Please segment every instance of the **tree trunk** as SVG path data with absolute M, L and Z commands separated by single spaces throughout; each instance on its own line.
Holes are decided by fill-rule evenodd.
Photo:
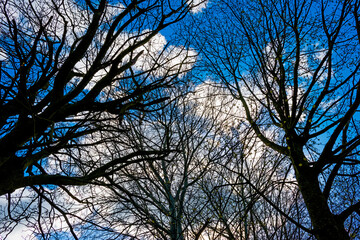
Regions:
M 320 189 L 318 179 L 312 168 L 305 166 L 296 166 L 296 176 L 299 186 L 301 192 L 309 213 L 312 223 L 315 236 L 319 240 L 343 240 L 350 239 L 348 234 L 344 227 L 343 222 L 339 221 L 336 215 L 332 214 L 327 203 L 327 201 Z

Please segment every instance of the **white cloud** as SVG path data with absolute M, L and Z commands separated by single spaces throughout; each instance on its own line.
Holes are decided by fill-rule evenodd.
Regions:
M 205 82 L 201 84 L 196 87 L 193 94 L 189 96 L 189 101 L 196 107 L 196 111 L 199 116 L 204 116 L 211 118 L 220 126 L 220 125 L 224 127 L 224 130 L 229 131 L 231 127 L 237 127 L 241 120 L 245 118 L 245 115 L 240 102 L 241 101 L 235 100 L 228 90 L 224 88 L 219 84 L 210 80 Z
M 7 55 L 5 51 L 1 48 L 0 49 L 0 61 L 3 61 L 7 59 Z
M 165 77 L 172 77 L 177 74 L 180 78 L 193 68 L 197 58 L 197 53 L 194 49 L 189 49 L 183 46 L 168 45 L 165 37 L 162 34 L 158 33 L 145 44 L 136 48 L 130 53 L 123 57 L 120 66 L 126 64 L 140 54 L 134 65 L 132 66 L 134 70 L 142 72 L 156 78 Z M 133 46 L 147 37 L 152 33 L 150 30 L 144 30 L 139 33 L 134 32 L 132 33 L 124 32 L 118 37 L 108 51 L 104 61 L 107 61 L 115 58 L 123 51 Z M 87 56 L 77 62 L 75 66 L 76 72 L 84 74 L 87 72 L 92 64 L 93 59 Z M 106 75 L 110 67 L 106 69 L 101 69 L 94 74 L 94 76 L 84 89 L 91 90 L 102 77 Z M 101 43 L 105 37 L 99 35 L 97 41 Z M 96 52 L 96 47 L 94 44 L 93 48 Z M 77 84 L 74 80 L 71 84 Z M 113 87 L 118 86 L 114 82 Z
M 152 74 L 157 77 L 173 76 L 177 74 L 180 78 L 184 76 L 187 72 L 191 70 L 196 61 L 197 55 L 196 51 L 192 49 L 187 49 L 182 46 L 177 46 L 171 45 L 164 50 L 163 48 L 160 52 L 152 52 L 147 50 L 146 54 L 138 60 L 138 61 L 135 65 L 136 68 L 143 71 L 151 71 L 152 69 Z M 155 65 L 157 67 L 154 69 Z
M 34 237 L 33 234 L 33 229 L 26 226 L 22 224 L 18 224 L 10 233 L 2 232 L 0 234 L 0 239 L 5 239 L 5 237 L 9 240 L 28 239 Z
M 191 7 L 191 13 L 198 13 L 202 12 L 202 10 L 206 8 L 208 3 L 208 0 L 190 0 L 189 6 Z
M 27 227 L 28 222 L 23 218 L 18 222 L 9 222 L 8 209 L 8 200 L 7 195 L 2 195 L 4 196 L 0 196 L 0 222 L 4 223 L 0 228 L 0 239 L 7 239 L 11 240 L 24 239 L 29 239 L 34 237 L 33 233 L 34 229 L 28 225 Z M 17 218 L 23 211 L 24 206 L 32 205 L 31 204 L 33 196 L 31 190 L 24 188 L 26 189 L 19 189 L 12 193 L 11 200 L 11 204 L 10 211 L 13 218 Z M 27 210 L 32 211 L 31 207 Z
M 139 58 L 134 65 L 135 69 L 140 71 L 149 72 L 156 77 L 164 77 L 168 75 L 170 76 L 179 73 L 179 77 L 182 77 L 187 71 L 191 70 L 196 60 L 197 55 L 196 51 L 192 49 L 188 49 L 183 46 L 167 45 L 167 40 L 162 34 L 158 33 L 150 39 L 147 43 L 140 47 L 139 47 L 132 53 L 133 57 L 142 52 Z M 119 43 L 122 49 L 128 48 L 137 42 L 142 40 L 152 33 L 150 30 L 144 30 L 138 35 L 130 33 L 127 37 L 125 33 L 122 38 L 123 43 Z M 129 61 L 130 55 L 126 56 L 124 61 Z

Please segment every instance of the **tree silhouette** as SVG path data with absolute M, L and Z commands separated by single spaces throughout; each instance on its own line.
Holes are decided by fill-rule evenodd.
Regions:
M 235 102 L 242 105 L 245 118 L 259 141 L 289 159 L 300 191 L 307 208 L 312 224 L 312 228 L 304 227 L 318 239 L 348 239 L 358 231 L 359 195 L 357 190 L 359 173 L 359 106 L 360 102 L 359 83 L 359 46 L 360 41 L 359 20 L 359 1 L 273 1 L 218 1 L 207 9 L 208 17 L 200 20 L 199 37 L 195 38 L 204 59 L 204 69 L 220 80 L 232 96 Z
M 16 226 L 24 226 L 32 231 L 28 238 L 121 239 L 316 239 L 322 240 L 357 239 L 360 228 L 359 162 L 360 48 L 360 0 L 234 0 L 194 1 L 122 0 L 74 1 L 4 0 L 0 10 L 0 199 L 1 237 L 6 237 Z M 166 42 L 169 34 L 174 38 L 173 42 Z
M 101 176 L 108 175 L 109 169 L 127 161 L 131 161 L 142 155 L 151 156 L 154 152 L 143 151 L 133 152 L 90 166 L 85 159 L 59 161 L 50 172 L 44 169 L 48 155 L 85 146 L 81 141 L 85 137 L 95 133 L 108 135 L 99 141 L 108 141 L 112 138 L 120 138 L 119 132 L 125 131 L 120 125 L 126 115 L 136 111 L 146 112 L 156 110 L 152 106 L 169 98 L 166 92 L 154 96 L 153 91 L 175 85 L 195 60 L 195 53 L 187 50 L 185 46 L 174 46 L 166 43 L 166 39 L 159 33 L 162 29 L 183 19 L 191 9 L 191 2 L 177 3 L 162 3 L 155 1 L 125 1 L 114 4 L 105 0 L 96 2 L 51 1 L 47 2 L 7 0 L 1 7 L 1 32 L 0 47 L 2 59 L 1 77 L 0 144 L 0 177 L 1 181 L 0 194 L 10 193 L 21 187 L 44 184 L 81 185 L 88 183 Z M 118 121 L 117 125 L 109 125 L 109 121 Z M 116 131 L 112 137 L 107 133 Z

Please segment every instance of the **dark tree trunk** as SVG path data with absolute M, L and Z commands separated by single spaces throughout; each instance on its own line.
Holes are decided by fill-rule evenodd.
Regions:
M 309 213 L 312 223 L 315 236 L 319 240 L 343 240 L 350 239 L 348 234 L 344 227 L 343 223 L 338 219 L 336 215 L 332 214 L 327 203 L 327 201 L 320 189 L 318 179 L 316 174 L 311 167 L 305 166 L 296 166 L 296 176 L 299 186 L 301 192 Z

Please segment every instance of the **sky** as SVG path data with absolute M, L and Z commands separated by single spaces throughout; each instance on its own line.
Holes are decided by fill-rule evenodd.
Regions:
M 141 71 L 145 71 L 150 69 L 153 62 L 149 63 L 148 59 L 159 59 L 163 66 L 156 71 L 152 73 L 155 77 L 159 77 L 165 74 L 168 70 L 182 62 L 185 57 L 189 57 L 186 63 L 181 66 L 181 70 L 185 72 L 192 69 L 196 60 L 197 52 L 193 49 L 191 47 L 178 45 L 172 41 L 174 31 L 170 27 L 155 35 L 151 41 L 135 51 L 137 53 L 144 52 L 134 65 L 134 69 Z M 222 101 L 231 102 L 231 100 L 224 98 L 226 99 L 214 99 L 215 104 L 220 108 L 224 106 L 224 118 L 229 114 L 236 116 L 239 119 L 244 118 L 244 114 L 239 108 L 239 104 L 233 104 L 237 106 L 225 106 Z M 9 239 L 21 239 L 22 236 L 28 236 L 31 231 L 20 223 L 9 236 Z M 132 37 L 133 32 L 125 32 L 120 38 L 119 44 L 112 49 L 116 52 L 120 48 L 127 48 L 131 42 L 131 41 L 124 45 L 122 44 Z M 306 71 L 309 67 L 308 59 L 304 57 L 301 62 L 303 71 L 299 72 L 306 77 L 311 77 L 314 72 Z M 192 15 L 200 16 L 202 12 L 207 6 L 207 1 L 190 11 Z M 197 89 L 205 88 L 205 91 L 211 89 L 212 85 L 217 84 L 210 79 L 201 85 L 197 86 Z M 205 103 L 200 100 L 200 104 L 207 105 L 207 100 L 204 91 L 195 93 L 194 99 L 205 99 Z M 86 72 L 88 69 L 85 61 L 81 61 L 76 65 L 78 72 Z M 320 48 L 320 51 L 314 57 L 315 60 L 323 57 L 326 51 Z M 98 79 L 94 77 L 93 82 L 89 83 L 86 89 L 90 91 L 96 83 Z M 270 56 L 273 55 L 270 44 L 263 51 Z M 0 206 L 2 209 L 6 204 L 6 200 L 4 197 L 0 199 Z M 0 51 L 0 61 L 6 59 L 6 56 L 1 48 Z M 97 73 L 101 76 L 106 73 L 106 69 Z M 195 0 L 192 4 L 198 4 L 200 0 Z M 142 29 L 142 33 L 146 33 L 147 29 Z M 287 93 L 291 95 L 291 89 L 288 89 Z M 226 124 L 230 126 L 234 125 L 234 122 Z M 129 55 L 123 59 L 129 60 Z M 178 70 L 176 67 L 172 70 L 175 72 Z M 301 121 L 305 120 L 305 115 L 301 120 Z M 185 73 L 179 76 L 181 78 Z M 259 97 L 262 98 L 259 91 Z M 325 105 L 331 103 L 325 102 Z M 230 95 L 228 91 L 226 95 Z M 0 238 L 5 236 L 0 235 Z M 166 47 L 165 51 L 162 50 Z M 319 43 L 314 43 L 315 45 Z

